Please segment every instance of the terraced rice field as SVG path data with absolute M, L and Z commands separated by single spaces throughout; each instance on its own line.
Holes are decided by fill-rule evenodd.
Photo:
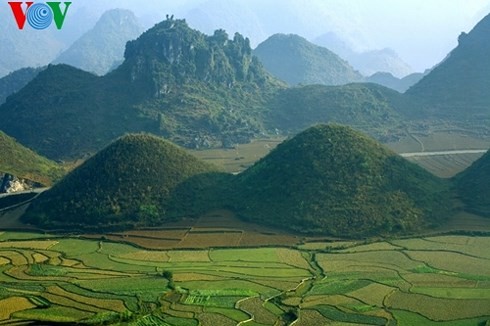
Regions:
M 201 249 L 179 249 L 151 250 L 124 243 L 109 242 L 107 235 L 104 239 L 82 239 L 31 233 L 27 234 L 4 232 L 0 240 L 0 325 L 28 320 L 49 323 L 59 322 L 89 324 L 162 325 L 304 325 L 343 324 L 356 325 L 482 325 L 490 319 L 490 237 L 438 236 L 367 243 L 345 242 L 314 242 L 288 247 L 221 248 L 208 244 Z M 166 232 L 153 230 L 152 237 L 170 236 Z M 192 230 L 171 230 L 177 238 Z M 123 236 L 141 236 L 137 231 Z

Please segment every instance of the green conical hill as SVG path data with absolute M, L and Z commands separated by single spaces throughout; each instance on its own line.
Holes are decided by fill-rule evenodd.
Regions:
M 167 209 L 173 191 L 179 184 L 192 176 L 202 173 L 214 171 L 214 167 L 203 162 L 171 143 L 154 136 L 137 134 L 124 136 L 107 147 L 73 171 L 51 189 L 40 196 L 32 205 L 24 218 L 28 222 L 45 227 L 67 228 L 74 229 L 82 227 L 103 227 L 124 228 L 136 225 L 159 225 L 169 220 Z
M 0 131 L 0 172 L 14 175 L 20 178 L 27 179 L 41 184 L 47 186 L 51 185 L 53 181 L 60 178 L 63 172 L 62 168 L 58 166 L 55 162 L 49 160 L 37 154 L 31 150 L 21 145 L 14 139 L 5 134 L 4 132 Z
M 362 236 L 409 232 L 425 226 L 437 223 L 447 210 L 446 205 L 447 187 L 444 182 L 421 168 L 409 162 L 370 138 L 348 127 L 333 125 L 318 125 L 307 130 L 280 145 L 267 156 L 239 176 L 236 181 L 237 197 L 233 205 L 239 214 L 245 218 L 255 222 L 284 227 L 303 232 L 315 232 L 340 236 Z
M 467 210 L 490 217 L 490 151 L 489 151 L 468 168 L 456 176 L 455 179 L 459 195 L 467 206 Z

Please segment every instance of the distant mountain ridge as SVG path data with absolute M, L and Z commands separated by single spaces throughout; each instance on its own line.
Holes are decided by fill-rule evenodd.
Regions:
M 412 86 L 422 79 L 427 73 L 413 73 L 402 78 L 401 79 L 394 76 L 390 73 L 384 72 L 379 72 L 365 78 L 366 82 L 376 83 L 395 90 L 401 93 L 405 92 Z
M 389 48 L 367 51 L 359 52 L 352 49 L 351 46 L 334 33 L 330 32 L 320 36 L 313 40 L 314 43 L 327 48 L 337 54 L 365 76 L 370 76 L 378 72 L 386 72 L 391 74 L 398 78 L 402 78 L 412 73 L 413 71 L 411 67 L 401 59 L 395 51 Z
M 306 85 L 310 84 L 339 85 L 361 81 L 363 77 L 360 73 L 354 70 L 350 65 L 328 49 L 315 45 L 300 36 L 292 34 L 287 35 L 283 34 L 275 34 L 257 46 L 253 52 L 260 60 L 268 71 L 278 78 L 285 81 L 290 85 L 296 85 L 301 84 Z
M 115 64 L 122 62 L 124 53 L 125 46 L 127 41 L 137 38 L 143 31 L 143 30 L 134 14 L 130 10 L 114 9 L 104 13 L 94 27 L 83 35 L 57 57 L 52 63 L 55 64 L 68 64 L 83 70 L 100 75 L 107 73 Z

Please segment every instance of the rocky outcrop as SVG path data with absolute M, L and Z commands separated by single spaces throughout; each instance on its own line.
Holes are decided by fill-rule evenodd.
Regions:
M 33 182 L 23 179 L 18 178 L 10 174 L 0 174 L 0 193 L 13 193 L 31 190 L 36 186 Z

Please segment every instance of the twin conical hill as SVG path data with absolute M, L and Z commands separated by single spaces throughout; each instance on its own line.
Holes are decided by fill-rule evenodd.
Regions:
M 439 218 L 447 211 L 446 204 L 447 187 L 445 183 L 421 168 L 407 161 L 370 138 L 359 133 L 348 127 L 333 125 L 319 125 L 303 132 L 280 145 L 267 156 L 238 176 L 235 182 L 236 199 L 232 204 L 240 215 L 251 221 L 287 228 L 302 232 L 315 232 L 340 236 L 361 236 L 413 231 L 429 224 L 437 223 Z
M 490 217 L 490 151 L 489 151 L 468 168 L 456 176 L 455 179 L 459 195 L 466 205 L 467 210 Z
M 214 171 L 214 167 L 203 162 L 171 143 L 155 136 L 138 134 L 124 136 L 105 148 L 69 174 L 51 189 L 42 194 L 32 205 L 24 217 L 26 221 L 44 227 L 56 228 L 125 227 L 160 224 L 169 219 L 166 211 L 174 189 L 183 181 L 197 174 Z

